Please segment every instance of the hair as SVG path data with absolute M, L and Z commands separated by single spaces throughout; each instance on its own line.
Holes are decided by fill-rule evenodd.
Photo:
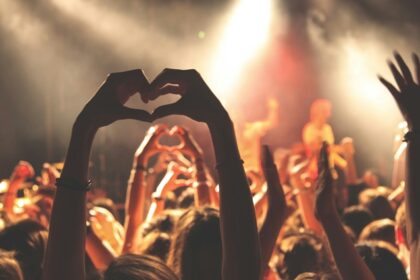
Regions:
M 397 230 L 400 230 L 405 243 L 406 244 L 408 244 L 407 228 L 406 219 L 406 209 L 405 202 L 403 202 L 399 207 L 397 210 L 395 218 L 396 226 Z
M 96 207 L 100 207 L 105 209 L 109 211 L 114 217 L 118 222 L 119 218 L 119 214 L 117 208 L 115 204 L 111 199 L 107 198 L 96 198 L 91 202 L 91 206 L 92 208 L 96 206 Z
M 330 101 L 326 99 L 317 99 L 311 104 L 310 109 L 310 119 L 313 120 L 321 113 L 325 113 L 328 109 L 328 112 L 330 112 L 332 106 Z
M 281 272 L 282 279 L 294 279 L 300 274 L 306 272 L 314 272 L 318 273 L 324 271 L 326 271 L 328 262 L 323 241 L 315 234 L 307 230 L 306 231 L 300 230 L 299 232 L 295 232 L 285 236 L 282 241 L 279 250 L 283 257 L 279 259 L 278 266 L 280 266 L 277 270 Z
M 358 206 L 352 206 L 344 209 L 344 211 L 342 217 L 343 223 L 352 229 L 353 233 L 356 235 L 356 239 L 360 234 L 360 233 L 366 225 L 373 221 L 373 217 L 369 209 L 366 208 L 362 206 L 356 205 Z
M 339 280 L 341 279 L 339 275 L 331 273 L 320 273 L 306 272 L 297 276 L 294 280 Z
M 390 188 L 382 187 L 378 187 L 374 189 L 367 189 L 363 191 L 359 194 L 359 200 L 360 204 L 368 208 L 371 212 L 375 220 L 378 219 L 388 218 L 393 220 L 395 214 L 392 206 L 387 197 L 391 192 Z
M 178 280 L 178 278 L 170 268 L 158 258 L 152 256 L 144 255 L 129 254 L 125 254 L 117 258 L 112 262 L 104 273 L 104 280 L 122 280 L 120 279 L 129 280 Z
M 171 242 L 171 238 L 169 234 L 160 232 L 152 232 L 143 238 L 139 247 L 138 250 L 139 253 L 154 256 L 159 258 L 166 263 L 167 255 L 168 255 Z
M 24 280 L 22 272 L 18 263 L 14 258 L 14 254 L 15 253 L 2 251 L 0 249 L 0 280 Z
M 141 228 L 141 232 L 140 234 L 142 238 L 144 238 L 149 234 L 154 232 L 171 234 L 174 230 L 175 226 L 175 224 L 181 213 L 180 211 L 176 210 L 165 210 L 163 213 L 146 222 L 142 224 Z
M 182 280 L 209 279 L 216 280 L 221 278 L 222 250 L 220 228 L 220 223 L 219 212 L 215 209 L 208 206 L 203 208 L 192 208 L 186 211 L 178 220 L 175 233 L 168 257 L 168 264 Z
M 379 240 L 387 242 L 392 245 L 396 247 L 395 236 L 395 222 L 389 219 L 383 219 L 377 220 L 372 222 L 365 227 L 360 234 L 359 241 L 375 240 Z
M 1 248 L 7 251 L 14 251 L 16 260 L 17 260 L 22 270 L 25 279 L 40 279 L 42 272 L 42 264 L 48 237 L 48 232 L 42 225 L 32 220 L 24 220 L 5 228 L 0 234 L 0 248 Z
M 356 248 L 359 254 L 375 277 L 375 279 L 388 280 L 395 279 L 404 280 L 408 279 L 403 265 L 396 255 L 396 249 L 393 253 L 393 248 L 385 242 L 377 241 L 367 241 L 356 245 Z
M 178 198 L 178 204 L 179 208 L 186 209 L 191 207 L 194 206 L 195 196 L 194 198 L 195 192 L 192 188 L 187 188 L 182 192 Z

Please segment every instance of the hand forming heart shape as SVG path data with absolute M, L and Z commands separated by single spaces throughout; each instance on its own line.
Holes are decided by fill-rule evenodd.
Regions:
M 228 115 L 220 102 L 205 83 L 198 72 L 194 70 L 187 70 L 165 69 L 150 84 L 144 74 L 141 70 L 134 70 L 123 72 L 110 74 L 106 81 L 100 88 L 96 94 L 86 105 L 80 114 L 78 119 L 87 120 L 90 125 L 97 128 L 108 125 L 117 120 L 126 119 L 133 119 L 150 122 L 163 117 L 174 114 L 187 116 L 194 120 L 211 124 L 217 123 L 221 117 L 226 119 Z M 123 106 L 134 93 L 140 93 L 141 99 L 145 102 L 156 99 L 160 96 L 171 93 L 181 95 L 181 99 L 171 104 L 164 105 L 158 108 L 151 114 L 143 110 L 135 109 Z

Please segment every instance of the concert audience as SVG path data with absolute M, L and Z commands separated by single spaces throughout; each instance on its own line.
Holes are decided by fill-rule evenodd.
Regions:
M 417 55 L 413 55 L 415 70 L 414 76 L 400 55 L 395 53 L 396 64 L 388 62 L 398 87 L 383 78 L 378 77 L 392 95 L 408 125 L 405 189 L 399 186 L 379 187 L 377 176 L 370 170 L 358 179 L 355 164 L 353 139 L 347 137 L 336 145 L 332 128 L 327 122 L 332 106 L 327 100 L 316 100 L 311 108 L 311 121 L 304 127 L 302 143 L 288 149 L 272 152 L 268 146 L 261 144 L 263 134 L 274 126 L 268 120 L 263 133 L 246 137 L 256 142 L 238 147 L 232 120 L 227 112 L 196 70 L 165 69 L 150 84 L 140 69 L 110 74 L 97 92 L 81 111 L 74 122 L 64 166 L 45 164 L 39 177 L 35 177 L 34 168 L 27 162 L 19 162 L 8 180 L 1 182 L 8 187 L 0 190 L 2 197 L 0 243 L 0 279 L 27 280 L 88 279 L 123 280 L 235 280 L 342 279 L 346 280 L 395 279 L 420 279 L 420 211 L 419 173 L 415 171 L 420 164 L 420 94 L 420 62 Z M 187 129 L 180 126 L 170 128 L 161 123 L 152 125 L 136 151 L 127 187 L 124 215 L 121 219 L 115 203 L 98 190 L 92 192 L 88 174 L 90 152 L 97 130 L 125 118 L 151 123 L 171 115 L 182 115 L 207 125 L 215 153 L 217 179 L 212 177 L 212 168 L 205 164 L 204 152 Z M 153 113 L 125 107 L 125 103 L 138 92 L 146 103 L 170 92 L 182 96 L 177 102 L 157 108 Z M 179 143 L 174 146 L 161 142 L 164 137 L 174 138 Z M 277 104 L 271 101 L 273 119 L 277 112 Z M 252 163 L 242 165 L 247 157 L 253 158 Z

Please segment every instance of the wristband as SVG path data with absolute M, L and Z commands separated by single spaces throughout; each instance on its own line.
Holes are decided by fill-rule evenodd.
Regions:
M 92 181 L 90 180 L 86 183 L 84 183 L 84 184 L 71 179 L 59 178 L 57 178 L 56 182 L 56 186 L 58 187 L 62 187 L 73 190 L 78 191 L 86 191 L 86 192 L 90 190 L 92 185 Z

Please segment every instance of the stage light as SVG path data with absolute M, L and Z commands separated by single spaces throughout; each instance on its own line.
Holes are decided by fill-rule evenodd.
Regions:
M 216 92 L 220 93 L 220 98 L 225 101 L 230 93 L 239 82 L 241 72 L 248 62 L 257 54 L 268 38 L 271 19 L 271 12 L 272 0 L 241 0 L 236 3 L 225 27 L 224 31 L 217 50 L 214 56 L 210 74 L 210 82 Z

